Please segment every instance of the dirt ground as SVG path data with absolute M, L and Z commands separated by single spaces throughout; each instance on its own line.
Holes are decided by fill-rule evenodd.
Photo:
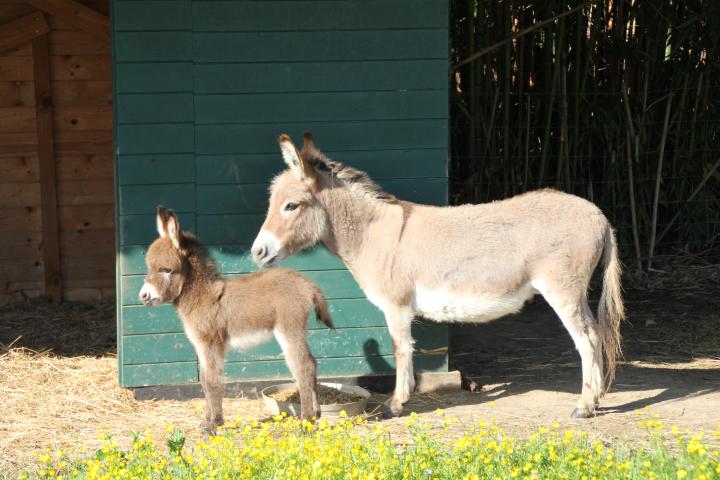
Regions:
M 632 443 L 645 438 L 638 421 L 657 413 L 663 422 L 698 432 L 715 430 L 720 424 L 720 284 L 717 267 L 701 280 L 680 282 L 671 290 L 645 282 L 645 288 L 626 291 L 627 322 L 623 326 L 625 361 L 620 365 L 614 389 L 604 398 L 596 418 L 572 421 L 569 417 L 580 390 L 580 363 L 568 334 L 543 300 L 537 297 L 521 314 L 483 325 L 451 326 L 452 363 L 476 390 L 413 397 L 406 410 L 430 414 L 438 408 L 460 418 L 460 427 L 491 417 L 511 432 L 524 433 L 557 420 L 565 428 L 580 428 L 607 442 L 622 440 Z M 101 428 L 120 439 L 128 439 L 128 432 L 149 429 L 163 439 L 168 422 L 187 431 L 191 441 L 198 438 L 203 400 L 136 402 L 129 391 L 117 387 L 114 305 L 110 304 L 65 304 L 57 307 L 39 301 L 0 307 L 0 479 L 27 468 L 41 449 L 75 448 L 79 445 L 96 446 Z M 268 417 L 257 399 L 233 398 L 225 401 L 227 417 L 264 418 Z M 382 421 L 392 431 L 400 431 L 404 418 Z M 387 397 L 376 393 L 373 400 L 380 402 Z

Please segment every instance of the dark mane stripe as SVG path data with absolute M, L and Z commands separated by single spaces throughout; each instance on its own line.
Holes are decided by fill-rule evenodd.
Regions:
M 366 172 L 349 167 L 330 159 L 315 149 L 304 149 L 301 153 L 303 160 L 309 164 L 316 172 L 323 175 L 329 180 L 339 181 L 348 188 L 362 192 L 371 199 L 381 201 L 387 203 L 397 203 L 397 198 L 393 195 L 386 192 L 369 177 Z

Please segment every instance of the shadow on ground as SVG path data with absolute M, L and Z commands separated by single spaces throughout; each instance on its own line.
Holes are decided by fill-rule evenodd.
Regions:
M 16 348 L 20 347 L 40 352 L 50 350 L 60 356 L 101 356 L 116 353 L 116 322 L 114 302 L 97 302 L 91 303 L 65 302 L 58 305 L 53 304 L 44 299 L 34 299 L 29 301 L 0 306 L 0 353 L 11 347 Z

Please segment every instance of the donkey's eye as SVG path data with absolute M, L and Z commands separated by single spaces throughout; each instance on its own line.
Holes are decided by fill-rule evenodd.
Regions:
M 299 207 L 299 204 L 294 202 L 290 202 L 286 204 L 284 208 L 284 211 L 289 212 L 291 212 L 295 210 Z
M 167 268 L 160 268 L 159 271 L 161 273 L 171 273 L 172 271 L 171 269 Z

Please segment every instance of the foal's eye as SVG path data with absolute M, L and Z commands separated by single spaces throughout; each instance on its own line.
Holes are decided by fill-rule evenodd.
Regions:
M 291 212 L 295 210 L 299 207 L 299 204 L 294 202 L 290 202 L 286 204 L 284 208 L 284 211 L 289 212 Z
M 171 273 L 172 271 L 171 269 L 167 268 L 160 268 L 159 271 L 161 273 Z

